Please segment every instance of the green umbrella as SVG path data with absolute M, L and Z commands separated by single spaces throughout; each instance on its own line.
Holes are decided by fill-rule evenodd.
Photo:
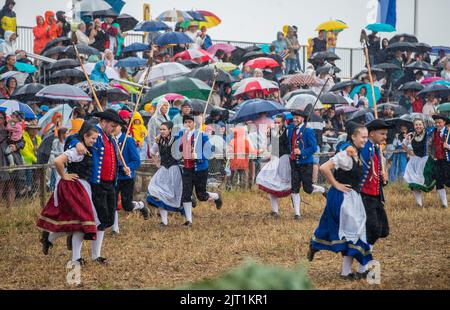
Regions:
M 194 78 L 183 77 L 179 77 L 167 81 L 157 85 L 151 88 L 144 98 L 144 102 L 151 102 L 153 99 L 168 93 L 174 93 L 182 95 L 187 97 L 191 99 L 198 99 L 207 100 L 210 92 L 212 88 L 202 81 Z
M 446 103 L 440 104 L 437 108 L 438 111 L 441 112 L 450 112 L 450 102 L 448 102 Z

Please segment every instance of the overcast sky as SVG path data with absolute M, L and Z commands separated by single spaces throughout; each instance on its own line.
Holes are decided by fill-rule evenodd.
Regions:
M 174 8 L 185 10 L 195 9 L 212 11 L 222 18 L 223 23 L 219 26 L 210 30 L 210 35 L 215 39 L 243 41 L 270 42 L 274 40 L 277 32 L 286 24 L 297 25 L 299 29 L 301 43 L 305 44 L 308 38 L 315 35 L 314 29 L 322 22 L 331 19 L 337 19 L 345 21 L 350 27 L 339 36 L 338 47 L 359 47 L 359 32 L 367 24 L 368 16 L 372 10 L 368 7 L 377 0 L 245 0 L 156 0 L 152 1 L 132 0 L 127 0 L 123 12 L 130 14 L 142 21 L 142 3 L 150 3 L 152 17 L 159 15 L 162 11 Z M 418 21 L 418 36 L 420 41 L 435 45 L 441 45 L 450 46 L 450 32 L 446 31 L 450 17 L 450 0 L 417 0 L 419 16 Z M 42 14 L 47 10 L 67 10 L 69 0 L 15 0 L 18 25 L 35 26 L 35 16 Z M 403 33 L 414 33 L 414 0 L 398 0 L 398 18 L 397 31 Z M 0 0 L 2 6 L 5 0 Z

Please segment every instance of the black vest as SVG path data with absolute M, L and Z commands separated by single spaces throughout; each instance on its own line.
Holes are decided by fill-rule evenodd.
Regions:
M 178 161 L 172 157 L 172 146 L 174 142 L 174 140 L 171 141 L 167 143 L 163 143 L 163 139 L 161 139 L 161 141 L 158 146 L 159 146 L 159 152 L 161 160 L 161 166 L 166 167 L 164 168 L 169 169 L 171 166 L 178 165 Z
M 85 180 L 89 180 L 92 174 L 92 156 L 90 155 L 86 154 L 81 162 L 74 162 L 67 164 L 67 172 L 71 174 L 76 174 L 80 177 L 78 178 Z
M 425 157 L 426 155 L 426 138 L 425 136 L 422 140 L 422 141 L 419 142 L 414 139 L 413 138 L 411 144 L 415 155 L 419 157 Z
M 348 171 L 345 171 L 340 169 L 336 169 L 334 174 L 335 178 L 338 182 L 342 184 L 346 184 L 350 185 L 352 189 L 358 192 L 359 184 L 361 180 L 363 173 L 363 168 L 361 164 L 359 164 L 352 156 L 353 165 L 352 169 Z

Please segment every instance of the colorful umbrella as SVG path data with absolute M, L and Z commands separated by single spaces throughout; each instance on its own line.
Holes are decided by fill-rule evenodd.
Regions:
M 184 96 L 177 94 L 170 93 L 158 97 L 154 99 L 151 103 L 153 106 L 157 106 L 157 105 L 161 99 L 164 99 L 168 101 L 168 102 L 172 102 L 178 100 L 188 100 L 188 98 Z
M 439 51 L 443 50 L 445 54 L 450 54 L 450 47 L 444 46 L 433 46 L 432 49 L 431 55 L 436 56 L 440 55 L 439 54 Z
M 202 49 L 197 48 L 191 48 L 193 49 L 186 50 L 175 55 L 173 57 L 174 60 L 180 58 L 183 60 L 190 60 L 199 59 L 202 63 L 213 59 L 213 56 L 206 51 Z
M 366 29 L 371 31 L 378 32 L 394 32 L 396 31 L 395 27 L 389 24 L 381 23 L 373 23 L 375 24 L 371 24 L 367 25 Z
M 208 97 L 211 90 L 211 88 L 204 82 L 194 78 L 182 77 L 171 79 L 155 86 L 150 89 L 144 98 L 144 102 L 151 102 L 151 98 L 155 98 L 168 93 L 176 93 L 190 98 L 207 100 Z
M 215 67 L 224 71 L 229 72 L 234 70 L 238 68 L 237 66 L 231 63 L 225 62 L 219 62 L 217 63 L 209 64 L 208 66 L 209 68 L 213 68 Z
M 283 85 L 291 85 L 299 87 L 300 86 L 315 86 L 319 84 L 319 82 L 315 76 L 313 76 L 306 74 L 296 74 L 294 75 L 286 76 L 282 82 Z
M 173 22 L 178 23 L 176 22 L 181 22 L 190 21 L 194 19 L 187 13 L 179 10 L 169 10 L 160 14 L 156 19 L 158 21 Z
M 222 22 L 220 18 L 213 13 L 208 11 L 201 10 L 197 11 L 197 12 L 204 16 L 204 17 L 206 21 L 189 21 L 183 22 L 179 25 L 184 28 L 188 28 L 191 25 L 195 25 L 199 27 L 200 28 L 204 27 L 208 28 L 212 28 L 218 26 Z
M 228 122 L 233 123 L 239 123 L 257 119 L 259 114 L 264 113 L 268 114 L 269 117 L 286 112 L 286 110 L 283 106 L 276 102 L 267 100 L 259 99 L 253 99 L 244 102 L 240 104 L 233 118 Z
M 232 86 L 236 90 L 234 96 L 241 96 L 245 94 L 251 95 L 256 93 L 261 92 L 266 95 L 278 91 L 279 87 L 275 82 L 270 81 L 263 78 L 247 78 Z
M 48 86 L 44 88 L 36 94 L 36 97 L 58 100 L 65 101 L 63 100 L 74 101 L 86 101 L 90 102 L 92 101 L 91 97 L 78 87 L 66 84 L 56 84 L 54 85 Z
M 424 78 L 426 79 L 422 80 L 421 84 L 426 85 L 430 84 L 435 82 L 445 80 L 441 77 L 431 77 L 427 78 Z
M 199 21 L 206 21 L 206 18 L 200 13 L 196 11 L 186 11 L 186 13 L 187 13 L 194 19 L 192 20 Z
M 252 68 L 260 68 L 258 69 L 273 68 L 280 67 L 280 64 L 272 58 L 260 57 L 261 58 L 256 58 L 249 61 L 244 65 Z
M 171 63 L 162 63 L 152 67 L 149 76 L 149 81 L 165 80 L 165 79 L 173 77 L 179 76 L 190 73 L 192 71 L 191 70 L 180 63 L 173 62 Z M 144 81 L 144 74 L 140 79 L 139 83 L 143 83 Z
M 194 43 L 192 39 L 187 35 L 185 33 L 177 32 L 169 32 L 164 34 L 163 34 L 156 39 L 155 42 L 158 46 L 165 46 L 174 44 L 176 45 L 183 44 L 187 44 Z
M 153 21 L 144 21 L 139 23 L 135 26 L 134 31 L 151 32 L 162 31 L 170 29 L 170 27 L 166 24 L 163 22 L 159 21 L 155 21 L 151 20 Z
M 331 20 L 333 21 L 328 21 L 321 24 L 314 30 L 317 31 L 323 30 L 327 31 L 336 31 L 343 30 L 348 28 L 348 25 L 345 23 L 341 21 L 337 20 Z
M 10 116 L 13 112 L 18 111 L 23 112 L 25 116 L 25 119 L 34 119 L 37 117 L 36 116 L 31 108 L 26 104 L 13 100 L 6 100 L 0 104 L 0 108 L 6 109 L 5 113 Z
M 227 54 L 232 53 L 235 49 L 236 51 L 236 47 L 230 44 L 222 43 L 217 43 L 208 48 L 208 50 L 207 50 L 210 54 L 215 55 L 215 54 L 218 50 L 222 50 Z
M 372 93 L 372 89 L 370 84 L 361 84 L 363 85 L 356 86 L 352 91 L 350 94 L 351 99 L 352 98 L 356 95 L 355 94 L 359 93 L 362 87 L 365 87 L 367 91 L 367 92 L 366 96 L 369 102 L 369 107 L 372 108 L 374 104 L 373 99 Z M 381 91 L 379 87 L 378 86 L 374 86 L 375 96 L 375 100 L 378 102 L 381 98 Z
M 115 65 L 115 67 L 135 68 L 146 67 L 147 65 L 147 60 L 142 58 L 136 57 L 127 57 L 129 58 L 122 59 L 118 61 Z
M 450 81 L 444 80 L 439 80 L 434 82 L 430 83 L 432 84 L 443 85 L 445 85 L 449 87 L 450 87 Z

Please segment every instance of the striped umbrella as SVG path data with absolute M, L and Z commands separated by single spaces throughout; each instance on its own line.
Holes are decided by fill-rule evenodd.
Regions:
M 78 87 L 66 84 L 56 84 L 44 88 L 36 94 L 36 98 L 37 97 L 56 100 L 67 101 L 87 101 L 91 102 L 92 101 L 91 97 Z
M 286 77 L 283 81 L 282 83 L 283 85 L 302 86 L 316 86 L 320 83 L 319 82 L 316 77 L 306 74 L 294 74 L 296 75 L 291 75 Z
M 234 86 L 236 90 L 234 95 L 237 97 L 247 94 L 247 95 L 252 96 L 259 92 L 261 92 L 265 95 L 278 91 L 279 87 L 275 82 L 270 81 L 263 78 L 248 78 L 243 80 L 239 83 L 236 83 L 238 87 Z
M 178 10 L 173 9 L 175 10 L 169 10 L 162 13 L 155 19 L 159 21 L 172 22 L 180 22 L 180 23 L 193 20 L 193 19 L 188 13 Z
M 206 51 L 202 49 L 196 48 L 198 49 L 194 48 L 192 49 L 186 50 L 175 55 L 174 55 L 173 59 L 181 58 L 183 60 L 189 60 L 200 59 L 201 63 L 206 62 L 213 59 L 213 56 Z
M 206 20 L 206 22 L 200 22 L 199 25 L 201 27 L 205 26 L 207 28 L 212 28 L 218 26 L 222 21 L 218 16 L 213 13 L 209 11 L 201 10 L 197 11 L 204 16 Z
M 148 92 L 144 98 L 143 102 L 151 102 L 153 98 L 159 97 L 168 93 L 174 93 L 182 95 L 187 97 L 191 99 L 198 99 L 207 100 L 208 97 L 211 90 L 211 88 L 204 82 L 194 78 L 182 77 L 178 77 L 157 85 L 151 88 Z
M 5 101 L 0 104 L 0 108 L 6 109 L 5 114 L 10 115 L 14 112 L 16 111 L 23 112 L 25 117 L 25 119 L 35 119 L 36 117 L 32 109 L 26 104 L 13 100 L 9 100 Z

